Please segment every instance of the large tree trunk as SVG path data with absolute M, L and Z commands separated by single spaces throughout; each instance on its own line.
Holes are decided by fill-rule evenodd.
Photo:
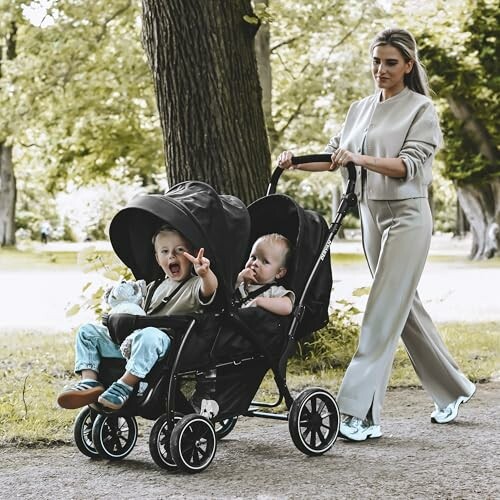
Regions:
M 262 92 L 259 84 L 254 45 L 256 27 L 244 21 L 243 16 L 252 14 L 250 0 L 234 0 L 230 2 L 179 0 L 143 0 L 143 41 L 153 75 L 163 136 L 169 186 L 184 180 L 201 180 L 210 184 L 219 191 L 236 195 L 248 203 L 264 194 L 270 171 L 270 154 L 261 102 Z
M 2 247 L 15 245 L 15 222 L 16 186 L 16 182 L 13 168 L 12 157 L 12 146 L 8 146 L 4 143 L 0 143 L 0 244 Z
M 500 180 L 494 180 L 487 183 L 474 185 L 470 184 L 459 184 L 457 188 L 457 193 L 460 204 L 463 209 L 471 228 L 473 240 L 470 256 L 473 259 L 490 258 L 500 253 Z

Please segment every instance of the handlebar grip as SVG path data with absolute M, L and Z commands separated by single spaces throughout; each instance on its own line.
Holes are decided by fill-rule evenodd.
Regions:
M 293 165 L 297 165 L 307 163 L 325 162 L 330 163 L 331 161 L 331 154 L 326 154 L 316 154 L 297 156 L 293 156 L 291 160 Z M 354 183 L 356 179 L 356 172 L 355 165 L 352 161 L 347 164 L 348 174 L 348 179 Z
M 331 163 L 331 154 L 310 154 L 312 155 L 293 156 L 291 160 L 294 165 L 302 164 L 307 163 L 317 163 L 322 162 Z

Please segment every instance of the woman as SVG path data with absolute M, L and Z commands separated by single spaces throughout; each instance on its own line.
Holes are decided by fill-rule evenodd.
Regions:
M 338 394 L 338 401 L 342 416 L 340 432 L 345 439 L 360 441 L 381 436 L 380 417 L 384 397 L 398 340 L 402 338 L 417 375 L 435 403 L 435 410 L 431 415 L 431 422 L 446 423 L 456 418 L 460 404 L 469 400 L 475 392 L 475 386 L 459 370 L 446 348 L 430 317 L 423 307 L 416 290 L 429 250 L 432 228 L 432 218 L 427 198 L 433 159 L 441 141 L 439 122 L 428 92 L 426 75 L 418 59 L 415 39 L 407 30 L 387 29 L 378 34 L 370 48 L 373 78 L 378 89 L 374 94 L 351 105 L 340 134 L 331 139 L 326 149 L 331 154 L 331 163 L 314 163 L 299 165 L 300 169 L 311 171 L 335 170 L 353 161 L 357 171 L 356 193 L 358 197 L 364 250 L 373 281 L 362 324 L 358 348 L 346 372 Z M 292 153 L 286 150 L 277 158 L 281 168 L 292 168 Z

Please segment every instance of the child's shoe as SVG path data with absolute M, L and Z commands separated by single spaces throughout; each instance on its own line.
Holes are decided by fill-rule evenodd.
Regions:
M 98 401 L 101 405 L 105 407 L 113 410 L 117 410 L 123 407 L 130 397 L 134 388 L 120 381 L 115 381 L 108 389 L 99 396 Z
M 99 396 L 104 392 L 105 388 L 99 381 L 91 379 L 85 379 L 76 383 L 66 386 L 57 398 L 57 402 L 60 407 L 67 409 L 76 409 L 96 402 Z
M 214 400 L 208 399 L 203 399 L 201 403 L 200 415 L 204 416 L 210 420 L 216 417 L 219 412 L 219 407 L 218 403 Z

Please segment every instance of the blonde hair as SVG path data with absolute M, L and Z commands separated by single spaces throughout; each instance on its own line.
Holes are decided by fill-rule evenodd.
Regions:
M 184 239 L 186 243 L 189 248 L 189 250 L 192 250 L 190 241 L 180 232 L 171 226 L 166 224 L 158 228 L 155 232 L 152 237 L 152 245 L 156 252 L 156 248 L 155 245 L 157 237 L 161 234 L 172 233 L 176 234 L 183 239 Z
M 273 245 L 279 245 L 284 249 L 283 256 L 282 266 L 287 268 L 291 258 L 292 250 L 292 246 L 290 241 L 286 237 L 281 234 L 277 233 L 270 233 L 261 236 L 256 240 L 259 241 L 267 242 Z
M 404 76 L 404 81 L 405 85 L 415 92 L 428 96 L 430 91 L 426 72 L 419 59 L 417 45 L 414 36 L 407 30 L 396 28 L 390 28 L 384 30 L 377 34 L 370 46 L 370 53 L 371 57 L 376 46 L 388 45 L 392 46 L 398 50 L 406 62 L 413 61 L 413 66 L 410 72 Z

